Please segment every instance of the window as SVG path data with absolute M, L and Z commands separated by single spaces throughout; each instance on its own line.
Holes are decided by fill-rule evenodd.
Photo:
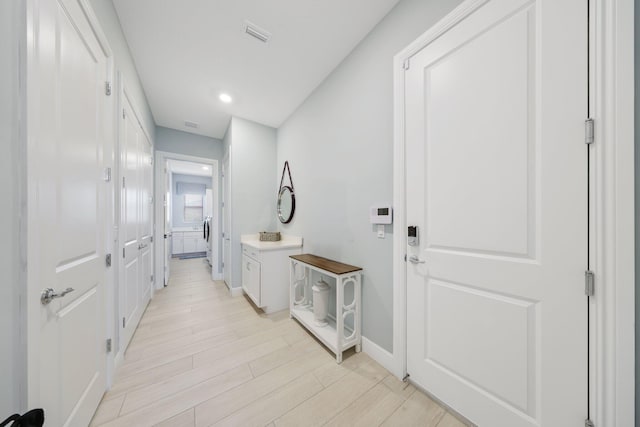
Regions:
M 198 194 L 184 194 L 184 223 L 197 223 L 203 221 L 203 196 Z

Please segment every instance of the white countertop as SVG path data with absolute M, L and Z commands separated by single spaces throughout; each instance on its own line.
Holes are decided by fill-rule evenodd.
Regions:
M 203 230 L 203 226 L 199 225 L 201 226 L 192 226 L 174 227 L 172 228 L 172 232 L 184 232 L 201 231 Z
M 281 234 L 281 241 L 272 242 L 268 241 L 259 241 L 259 233 L 255 234 L 241 235 L 241 243 L 260 250 L 275 250 L 288 248 L 303 247 L 303 241 L 302 237 Z

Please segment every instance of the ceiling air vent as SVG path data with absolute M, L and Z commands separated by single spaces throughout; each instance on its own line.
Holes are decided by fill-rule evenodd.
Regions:
M 185 127 L 196 128 L 198 128 L 198 123 L 193 122 L 189 121 L 185 121 L 184 123 Z
M 265 43 L 271 38 L 271 34 L 265 30 L 262 29 L 249 21 L 245 21 L 244 25 L 245 33 L 255 38 L 264 43 Z

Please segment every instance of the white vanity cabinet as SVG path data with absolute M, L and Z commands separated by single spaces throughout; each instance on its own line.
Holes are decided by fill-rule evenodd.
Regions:
M 190 253 L 199 252 L 198 247 L 198 240 L 203 240 L 201 231 L 196 231 L 194 232 L 184 232 L 184 253 Z
M 206 252 L 206 242 L 205 242 L 202 230 L 178 230 L 174 229 L 172 232 L 172 255 L 187 253 L 202 252 Z
M 278 242 L 260 242 L 257 235 L 242 236 L 242 289 L 247 294 L 257 307 L 262 308 L 266 313 L 270 313 L 286 309 L 289 305 L 289 255 L 302 254 L 302 239 L 289 236 Z
M 178 232 L 174 231 L 173 233 L 172 231 L 172 253 L 173 255 L 177 254 L 181 254 L 184 253 L 184 237 L 182 232 Z

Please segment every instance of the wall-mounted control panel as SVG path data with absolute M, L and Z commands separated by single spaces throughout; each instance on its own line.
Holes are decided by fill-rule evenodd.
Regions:
M 391 205 L 375 205 L 370 208 L 370 222 L 373 224 L 392 224 L 393 220 L 393 209 Z

